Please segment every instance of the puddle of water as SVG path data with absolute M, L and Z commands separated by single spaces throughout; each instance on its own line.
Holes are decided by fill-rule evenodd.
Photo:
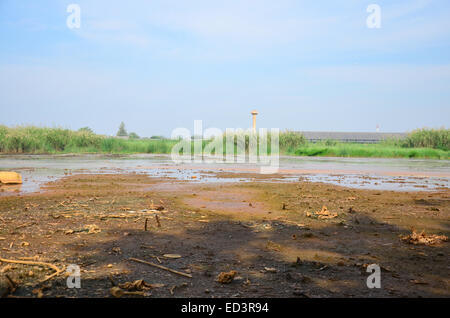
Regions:
M 229 173 L 259 173 L 259 167 L 251 164 L 232 163 L 220 164 L 207 164 L 197 163 L 175 164 L 171 161 L 170 156 L 160 155 L 26 155 L 10 156 L 2 155 L 0 159 L 0 170 L 12 170 L 21 173 L 24 181 L 21 186 L 1 186 L 2 191 L 0 195 L 7 195 L 13 193 L 26 193 L 38 191 L 43 184 L 71 174 L 94 173 L 142 173 L 153 177 L 166 178 L 170 180 L 184 180 L 192 182 L 245 182 L 254 181 L 249 177 L 230 177 Z M 283 177 L 278 176 L 257 180 L 263 182 L 296 182 L 300 179 L 313 182 L 322 182 L 357 188 L 402 191 L 423 191 L 441 189 L 448 189 L 450 184 L 450 160 L 420 160 L 359 158 L 281 157 L 280 162 L 280 173 Z M 220 172 L 226 172 L 228 177 L 220 177 Z

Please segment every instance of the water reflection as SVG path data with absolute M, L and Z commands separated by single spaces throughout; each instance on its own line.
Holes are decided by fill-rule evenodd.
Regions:
M 0 194 L 22 193 L 38 191 L 43 184 L 71 174 L 92 173 L 141 173 L 170 180 L 188 180 L 192 182 L 246 182 L 253 181 L 253 177 L 242 177 L 238 175 L 234 178 L 232 173 L 255 173 L 259 172 L 259 167 L 249 164 L 228 163 L 224 164 L 207 164 L 197 163 L 175 164 L 171 161 L 169 156 L 160 155 L 28 155 L 8 156 L 2 155 L 0 159 L 0 170 L 12 170 L 22 174 L 23 184 L 15 187 L 2 185 Z M 443 189 L 449 188 L 450 172 L 450 160 L 419 160 L 397 159 L 357 158 L 283 157 L 280 160 L 280 175 L 262 179 L 263 182 L 297 182 L 301 180 L 330 183 L 357 188 L 403 191 L 417 191 Z M 227 177 L 222 177 L 219 172 L 227 172 Z

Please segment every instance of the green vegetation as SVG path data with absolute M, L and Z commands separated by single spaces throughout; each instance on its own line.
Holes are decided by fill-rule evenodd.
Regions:
M 293 154 L 298 147 L 302 147 L 307 144 L 307 140 L 305 138 L 302 134 L 290 131 L 285 131 L 280 134 L 279 138 L 280 152 L 288 154 Z
M 169 154 L 174 145 L 178 143 L 178 140 L 172 140 L 161 137 L 141 138 L 135 133 L 130 133 L 128 138 L 109 137 L 95 134 L 87 127 L 75 131 L 59 128 L 44 128 L 31 126 L 10 128 L 5 126 L 0 126 L 0 153 L 28 153 L 39 154 L 46 153 L 50 154 L 61 153 L 110 153 L 119 154 L 142 153 Z M 432 130 L 420 129 L 413 132 L 403 139 L 399 140 L 387 140 L 377 144 L 344 143 L 332 140 L 315 143 L 308 142 L 301 134 L 289 131 L 282 132 L 279 137 L 280 153 L 284 155 L 311 156 L 362 157 L 409 158 L 419 158 L 450 159 L 450 129 Z M 248 149 L 249 139 L 247 135 L 244 140 L 246 149 Z M 204 148 L 209 142 L 203 140 L 202 144 Z M 235 150 L 237 146 L 237 137 L 234 142 Z M 121 124 L 121 128 L 125 131 L 125 126 Z M 269 153 L 270 151 L 270 137 L 269 139 Z
M 382 143 L 378 144 L 338 143 L 337 141 L 334 145 L 327 145 L 325 141 L 321 143 L 309 143 L 299 147 L 295 151 L 287 152 L 288 155 L 307 156 L 321 156 L 344 157 L 368 157 L 391 158 L 421 158 L 444 159 L 450 159 L 450 151 L 427 148 L 405 148 L 397 146 L 390 146 Z
M 33 154 L 47 153 L 51 154 L 58 153 L 115 153 L 119 154 L 134 153 L 170 153 L 171 147 L 178 141 L 172 140 L 129 139 L 124 139 L 97 135 L 85 129 L 74 131 L 58 128 L 43 128 L 30 126 L 10 128 L 4 126 L 0 126 L 0 153 L 35 153 Z
M 450 129 L 421 129 L 411 132 L 405 139 L 395 139 L 385 140 L 377 144 L 345 143 L 333 140 L 328 140 L 316 143 L 312 143 L 299 139 L 295 143 L 289 142 L 293 138 L 288 138 L 284 142 L 283 134 L 291 135 L 293 132 L 286 132 L 280 135 L 280 149 L 282 153 L 300 156 L 323 156 L 346 157 L 369 157 L 392 158 L 422 158 L 445 159 L 450 159 Z
M 429 148 L 440 149 L 446 151 L 450 150 L 450 129 L 440 128 L 442 129 L 420 129 L 416 130 L 409 134 L 407 138 L 398 142 L 403 147 L 412 147 Z

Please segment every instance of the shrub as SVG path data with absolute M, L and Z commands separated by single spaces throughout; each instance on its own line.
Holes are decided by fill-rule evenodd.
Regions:
M 402 141 L 402 147 L 411 147 L 431 148 L 445 150 L 450 150 L 450 129 L 443 129 L 419 129 L 412 132 Z
M 305 144 L 306 144 L 306 140 L 304 136 L 300 133 L 291 131 L 284 131 L 286 132 L 281 132 L 279 138 L 280 150 L 288 151 L 288 150 L 297 148 Z

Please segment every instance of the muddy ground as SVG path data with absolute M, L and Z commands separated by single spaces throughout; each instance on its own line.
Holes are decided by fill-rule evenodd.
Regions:
M 115 285 L 142 279 L 154 286 L 140 296 L 130 295 L 125 297 L 425 297 L 450 297 L 449 241 L 430 246 L 409 244 L 401 240 L 399 236 L 411 233 L 411 227 L 427 233 L 450 236 L 450 189 L 431 192 L 404 192 L 357 190 L 327 184 L 303 182 L 273 183 L 257 180 L 246 183 L 202 184 L 153 178 L 137 174 L 86 175 L 69 176 L 48 184 L 38 193 L 0 196 L 0 259 L 49 262 L 61 269 L 73 263 L 81 268 L 81 288 L 67 288 L 65 271 L 44 281 L 54 270 L 47 267 L 0 262 L 0 282 L 8 276 L 18 287 L 9 297 L 111 297 L 110 288 Z M 381 265 L 381 289 L 370 289 L 366 287 L 367 264 Z M 237 270 L 234 280 L 227 285 L 216 281 L 218 273 Z M 130 260 L 135 258 L 160 265 L 192 276 L 188 277 Z M 338 217 L 321 219 L 306 215 L 321 210 L 323 206 Z M 181 258 L 167 258 L 163 254 L 179 254 Z

